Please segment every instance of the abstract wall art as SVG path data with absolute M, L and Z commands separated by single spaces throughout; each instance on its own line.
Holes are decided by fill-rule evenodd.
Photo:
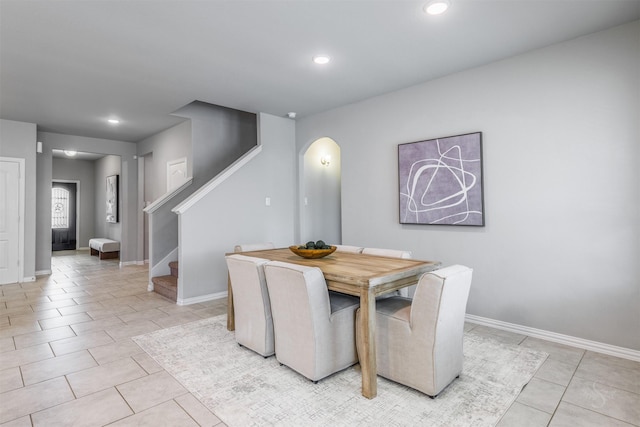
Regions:
M 473 133 L 402 144 L 398 144 L 399 182 L 399 207 L 401 224 L 463 225 L 472 226 L 485 226 L 484 211 L 482 165 L 482 132 Z
M 117 223 L 119 220 L 118 211 L 119 213 L 118 203 L 119 175 L 113 175 L 107 177 L 106 182 L 106 222 L 111 223 Z

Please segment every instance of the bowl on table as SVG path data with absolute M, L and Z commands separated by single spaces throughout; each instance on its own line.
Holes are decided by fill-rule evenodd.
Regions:
M 305 249 L 307 248 L 302 249 L 297 246 L 289 246 L 289 249 L 295 254 L 304 258 L 311 259 L 316 259 L 324 257 L 332 253 L 336 250 L 336 246 L 332 246 L 328 249 Z

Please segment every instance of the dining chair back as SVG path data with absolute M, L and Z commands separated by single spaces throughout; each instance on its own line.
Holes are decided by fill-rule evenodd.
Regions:
M 226 256 L 226 260 L 233 294 L 235 323 L 235 333 L 236 341 L 241 345 L 248 348 L 265 357 L 269 356 L 274 354 L 274 335 L 271 305 L 265 278 L 264 267 L 268 260 L 236 254 Z
M 364 248 L 362 252 L 364 254 L 389 257 L 398 258 L 410 259 L 412 255 L 410 251 L 396 250 L 392 249 L 374 248 Z
M 276 359 L 282 364 L 287 366 L 313 381 L 317 381 L 338 371 L 357 363 L 357 354 L 355 344 L 355 312 L 359 306 L 359 298 L 328 291 L 322 271 L 318 268 L 274 261 L 265 265 L 265 272 L 272 308 L 274 326 Z
M 472 278 L 472 269 L 461 265 L 455 265 L 424 274 L 420 279 L 413 300 L 401 297 L 390 297 L 377 302 L 376 317 L 377 371 L 379 375 L 418 390 L 434 398 L 463 371 L 463 332 L 466 306 Z
M 358 253 L 362 253 L 362 252 L 364 248 L 362 247 L 347 245 L 334 245 L 332 246 L 336 246 L 336 251 L 347 252 Z
M 274 249 L 275 247 L 273 243 L 269 242 L 262 243 L 252 243 L 235 245 L 234 252 L 243 252 L 263 250 Z

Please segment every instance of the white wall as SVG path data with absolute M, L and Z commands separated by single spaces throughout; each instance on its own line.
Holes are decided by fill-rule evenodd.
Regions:
M 296 129 L 298 153 L 319 136 L 330 136 L 340 145 L 342 158 L 342 238 L 351 244 L 412 250 L 416 258 L 441 260 L 444 264 L 463 263 L 475 269 L 467 313 L 636 350 L 640 349 L 640 181 L 636 172 L 640 158 L 640 21 L 630 24 L 563 43 L 299 120 Z M 399 225 L 398 217 L 397 144 L 465 133 L 483 131 L 486 227 Z
M 25 281 L 34 280 L 36 269 L 36 247 L 35 243 L 36 229 L 36 166 L 37 162 L 36 155 L 36 124 L 0 119 L 0 157 L 20 158 L 25 160 L 25 171 L 23 171 L 25 178 L 25 205 L 23 261 L 24 259 L 23 276 Z
M 180 274 L 185 285 L 178 298 L 188 300 L 227 291 L 227 272 L 224 254 L 234 250 L 234 245 L 242 243 L 272 242 L 279 247 L 289 246 L 293 243 L 296 180 L 295 175 L 295 124 L 291 120 L 260 113 L 259 118 L 259 136 L 262 147 L 261 153 L 186 212 L 180 216 Z M 265 197 L 271 197 L 271 206 L 265 206 Z

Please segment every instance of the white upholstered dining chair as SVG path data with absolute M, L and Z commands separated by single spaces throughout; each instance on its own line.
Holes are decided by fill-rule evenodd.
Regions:
M 248 348 L 265 357 L 269 356 L 274 354 L 274 335 L 271 308 L 264 272 L 264 265 L 269 261 L 264 259 L 236 254 L 226 256 L 226 260 L 233 294 L 235 323 L 235 335 L 237 343 Z
M 402 297 L 392 297 L 377 301 L 376 316 L 376 341 L 377 373 L 381 376 L 418 390 L 432 397 L 436 396 L 463 371 L 463 332 L 466 306 L 472 278 L 472 269 L 459 265 L 455 265 L 424 274 L 420 279 L 413 300 Z
M 269 242 L 262 243 L 252 243 L 235 245 L 234 252 L 243 252 L 263 250 L 274 249 L 275 247 L 273 243 Z
M 328 291 L 322 271 L 318 268 L 274 261 L 265 265 L 265 274 L 271 302 L 274 326 L 276 359 L 282 364 L 287 366 L 313 381 L 317 381 L 358 362 L 355 341 L 355 312 L 359 306 L 359 298 Z
M 347 252 L 358 253 L 362 253 L 363 247 L 359 247 L 350 245 L 332 245 L 336 247 L 336 251 Z
M 392 249 L 376 248 L 364 248 L 362 251 L 363 254 L 367 254 L 371 255 L 391 257 L 395 258 L 399 258 L 410 259 L 412 255 L 410 251 L 396 250 Z

